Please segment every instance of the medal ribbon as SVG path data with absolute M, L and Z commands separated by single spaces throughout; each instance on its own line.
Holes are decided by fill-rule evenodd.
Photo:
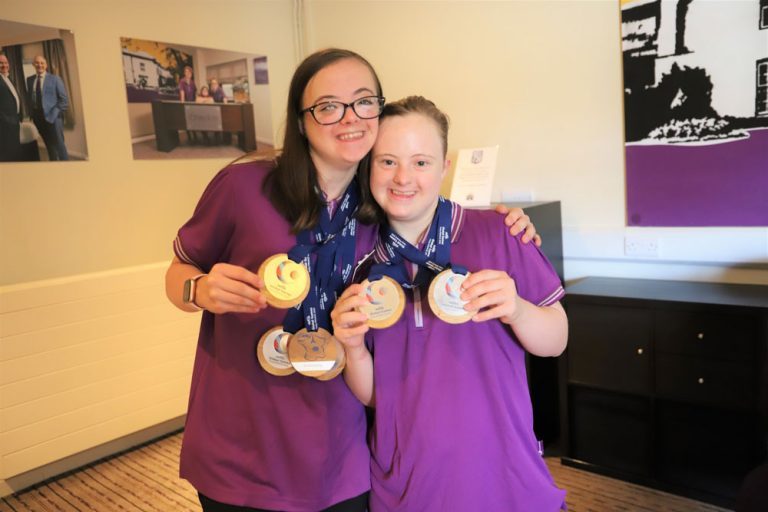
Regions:
M 288 253 L 288 257 L 295 262 L 300 262 L 305 265 L 310 275 L 310 287 L 308 295 L 302 303 L 294 308 L 289 309 L 284 320 L 284 330 L 293 334 L 305 326 L 310 331 L 316 331 L 321 327 L 327 330 L 331 327 L 330 312 L 345 283 L 350 279 L 352 270 L 355 251 L 355 237 L 357 229 L 357 221 L 354 217 L 359 201 L 359 197 L 357 180 L 353 179 L 344 194 L 336 211 L 332 218 L 327 207 L 322 207 L 318 226 L 312 230 L 304 230 L 297 234 L 297 243 Z
M 450 249 L 452 214 L 452 203 L 439 196 L 437 208 L 425 238 L 424 250 L 420 250 L 404 239 L 388 225 L 381 225 L 381 241 L 386 252 L 389 260 L 372 266 L 369 275 L 369 280 L 374 281 L 385 275 L 392 278 L 405 288 L 413 288 L 428 284 L 436 274 L 450 266 L 455 273 L 466 274 L 468 270 L 457 265 L 450 265 Z M 418 264 L 418 270 L 412 283 L 406 267 L 407 262 Z

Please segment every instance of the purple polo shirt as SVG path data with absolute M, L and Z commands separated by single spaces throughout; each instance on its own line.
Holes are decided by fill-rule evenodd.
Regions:
M 182 79 L 179 84 L 179 90 L 184 92 L 185 98 L 185 102 L 195 102 L 197 89 L 193 78 L 189 81 Z
M 406 290 L 407 304 L 402 318 L 391 328 L 369 331 L 368 342 L 374 357 L 375 421 L 371 434 L 371 511 L 487 511 L 552 512 L 564 507 L 565 491 L 556 487 L 537 448 L 525 366 L 525 352 L 508 326 L 498 320 L 450 325 L 434 316 L 422 290 L 422 302 L 414 301 L 414 294 Z M 491 211 L 465 210 L 454 208 L 456 230 L 452 234 L 451 261 L 472 271 L 487 269 L 506 270 L 515 281 L 519 295 L 537 305 L 552 305 L 564 294 L 559 278 L 535 244 L 523 244 L 518 237 L 509 236 L 499 214 Z
M 270 307 L 257 314 L 203 314 L 192 379 L 189 405 L 181 454 L 181 477 L 188 479 L 198 491 L 217 501 L 235 505 L 277 510 L 314 512 L 366 492 L 369 488 L 369 452 L 365 440 L 366 424 L 364 410 L 340 377 L 326 382 L 296 374 L 284 377 L 271 376 L 260 367 L 255 351 L 258 340 L 269 328 L 282 324 L 286 311 Z M 262 192 L 262 182 L 272 165 L 269 161 L 229 165 L 215 176 L 203 194 L 191 219 L 180 229 L 174 245 L 175 254 L 183 261 L 194 264 L 207 273 L 215 263 L 223 262 L 242 266 L 254 272 L 267 257 L 289 250 L 295 243 L 295 237 L 289 233 L 289 224 L 274 209 Z M 359 225 L 357 246 L 370 247 L 374 235 L 373 227 Z

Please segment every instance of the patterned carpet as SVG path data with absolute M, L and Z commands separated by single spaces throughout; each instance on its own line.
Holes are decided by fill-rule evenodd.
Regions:
M 156 441 L 42 483 L 19 494 L 0 498 L 0 512 L 86 512 L 199 512 L 200 508 L 195 491 L 187 482 L 178 478 L 178 462 L 182 433 L 176 433 Z M 562 466 L 558 458 L 548 458 L 547 463 L 557 484 L 568 491 L 567 500 L 569 512 L 725 512 L 721 508 L 568 467 Z

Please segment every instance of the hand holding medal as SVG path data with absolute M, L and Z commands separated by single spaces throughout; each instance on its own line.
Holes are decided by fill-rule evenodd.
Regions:
M 485 321 L 493 319 L 499 319 L 505 323 L 510 324 L 519 316 L 520 310 L 519 303 L 521 299 L 517 293 L 515 281 L 504 271 L 485 269 L 468 275 L 463 283 L 464 290 L 463 294 L 466 298 L 467 312 L 474 315 L 473 321 Z
M 214 314 L 233 313 L 243 313 L 250 314 L 257 313 L 268 306 L 262 291 L 263 287 L 263 281 L 258 275 L 241 266 L 224 263 L 218 263 L 213 266 L 206 276 L 196 281 L 195 304 Z
M 345 290 L 336 303 L 334 308 L 331 313 L 332 324 L 335 336 L 346 348 L 351 349 L 363 346 L 364 339 L 364 335 L 370 328 L 367 314 L 360 310 L 367 302 L 365 295 L 365 289 L 362 284 L 353 284 Z

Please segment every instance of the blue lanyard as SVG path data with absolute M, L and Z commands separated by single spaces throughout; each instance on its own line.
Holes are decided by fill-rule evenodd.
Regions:
M 288 257 L 295 262 L 302 262 L 310 273 L 310 290 L 303 303 L 288 311 L 284 320 L 283 328 L 287 332 L 294 333 L 306 326 L 309 331 L 316 331 L 320 328 L 331 330 L 330 313 L 346 282 L 350 279 L 354 262 L 357 221 L 354 217 L 359 201 L 359 197 L 357 180 L 353 179 L 345 192 L 339 205 L 332 218 L 326 207 L 322 208 L 318 226 L 313 229 L 304 230 L 297 234 L 297 244 L 288 253 Z
M 436 211 L 426 235 L 424 249 L 420 250 L 404 239 L 388 225 L 383 225 L 380 229 L 380 236 L 389 260 L 372 266 L 369 273 L 369 280 L 375 280 L 384 275 L 389 276 L 405 288 L 415 288 L 429 283 L 435 275 L 450 266 L 455 272 L 465 274 L 467 270 L 456 265 L 450 265 L 450 250 L 452 215 L 452 203 L 440 196 Z M 406 268 L 407 261 L 418 265 L 418 270 L 412 283 Z

